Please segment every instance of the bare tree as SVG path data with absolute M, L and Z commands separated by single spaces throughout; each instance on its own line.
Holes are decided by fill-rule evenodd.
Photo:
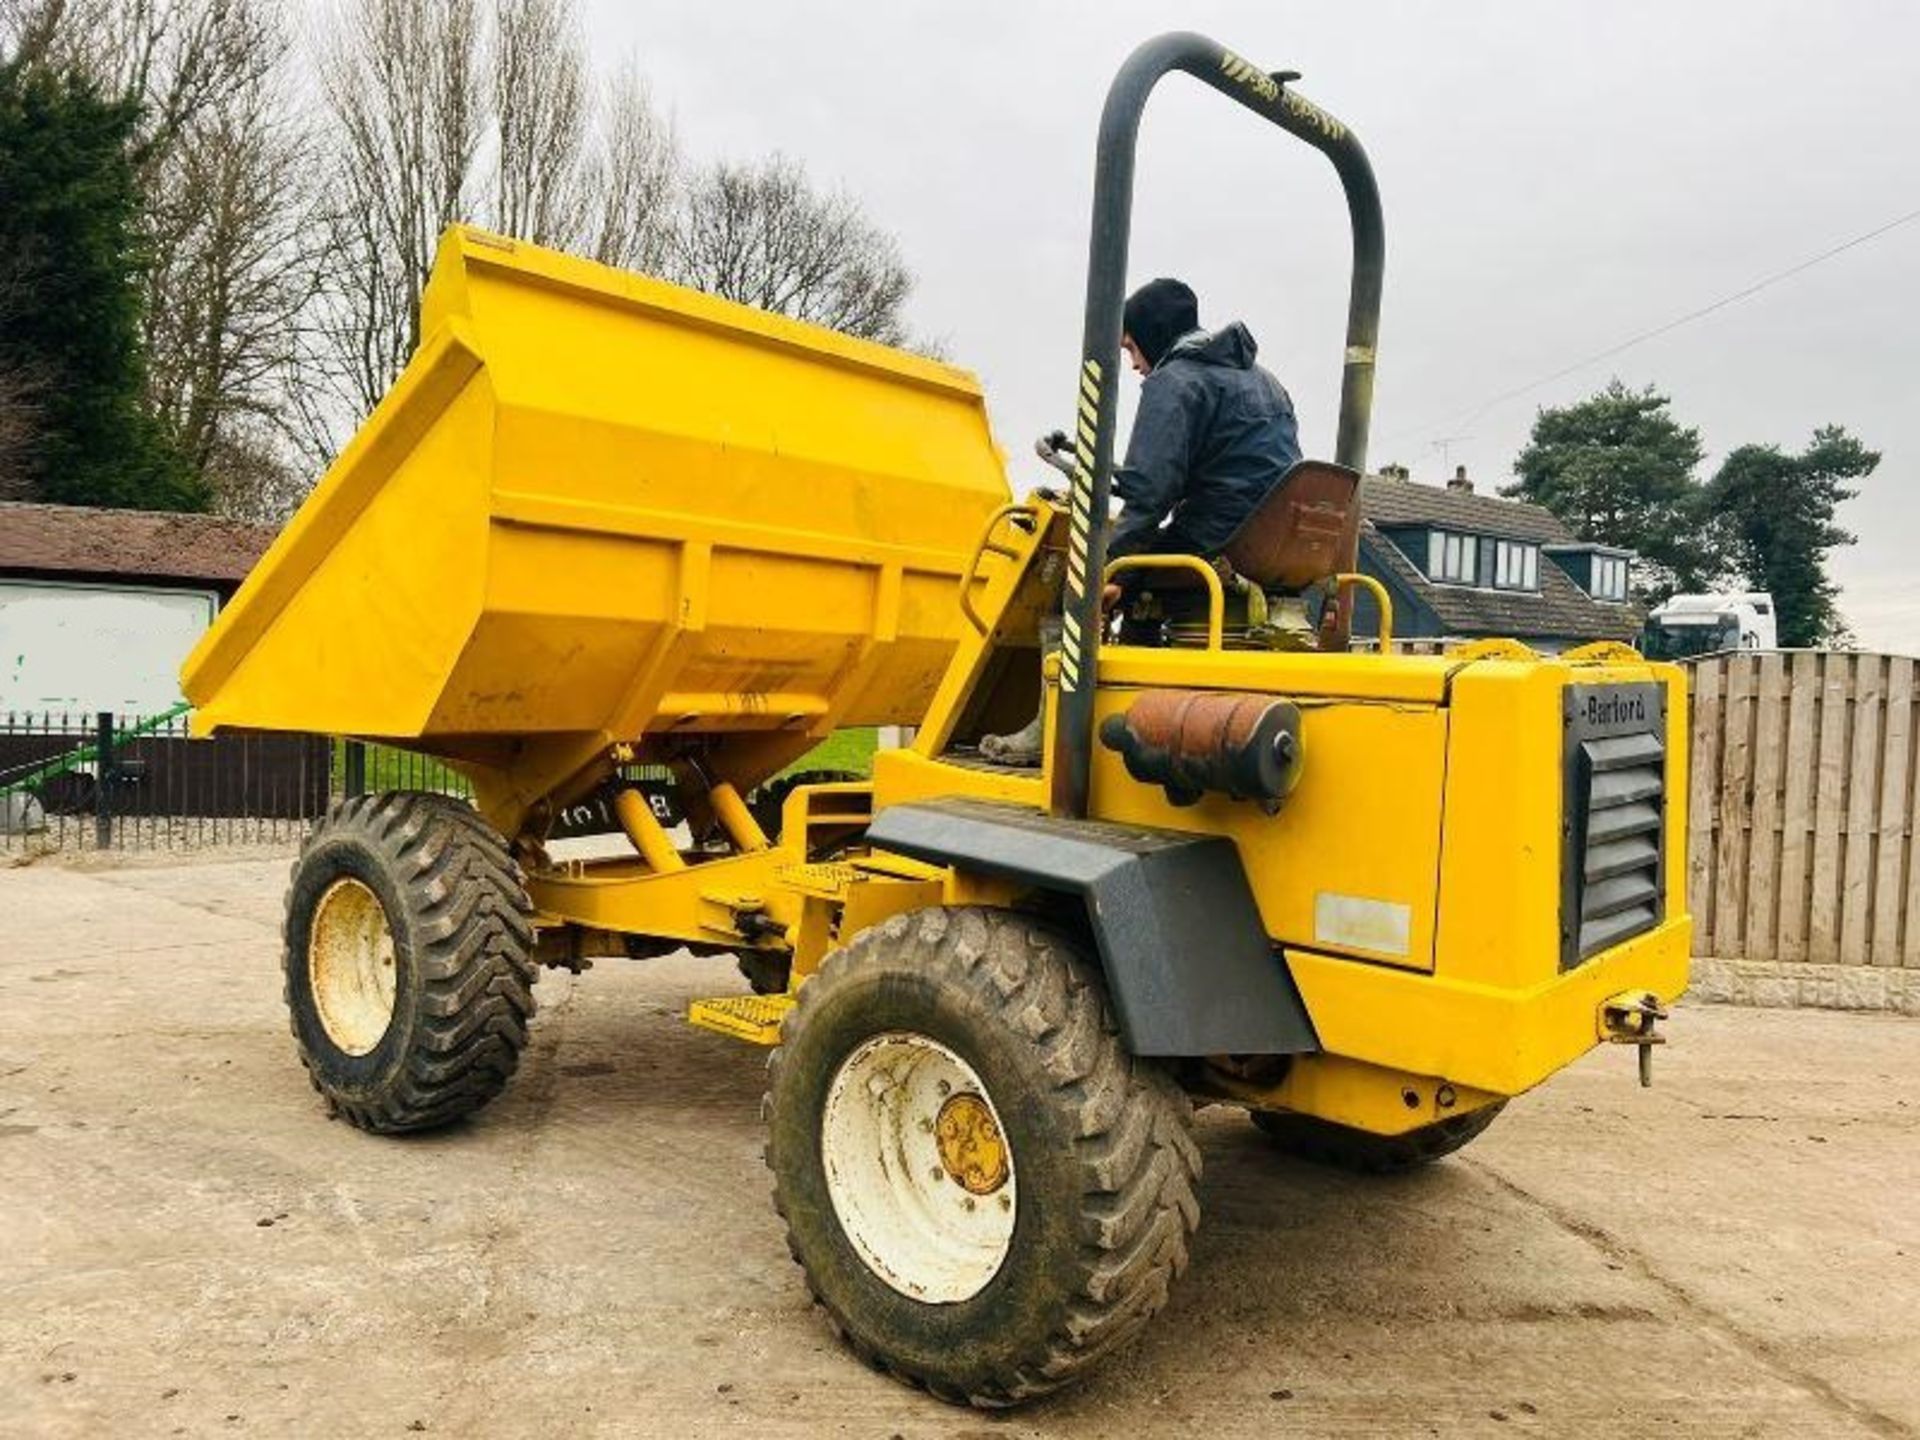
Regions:
M 44 63 L 62 34 L 69 0 L 0 0 L 0 57 L 8 63 L 30 66 Z
M 136 96 L 144 106 L 139 159 L 150 164 L 163 157 L 187 130 L 228 96 L 265 76 L 279 64 L 283 53 L 280 15 L 275 0 L 4 0 L 0 5 L 0 29 L 13 34 L 30 61 L 78 70 L 93 77 L 109 93 Z
M 724 297 L 892 345 L 907 339 L 902 308 L 914 282 L 894 239 L 872 223 L 850 195 L 815 191 L 798 161 L 778 155 L 754 164 L 718 163 L 697 174 L 688 186 L 671 251 L 671 278 Z
M 110 90 L 138 95 L 147 115 L 138 156 L 148 193 L 147 333 L 153 406 L 229 510 L 266 514 L 286 503 L 292 472 L 275 458 L 289 442 L 305 466 L 323 465 L 388 388 L 419 340 L 419 303 L 441 232 L 462 219 L 884 342 L 905 343 L 901 310 L 913 282 L 895 244 L 846 194 L 817 192 L 794 160 L 712 165 L 686 178 L 674 131 L 631 66 L 596 81 L 573 0 L 334 0 L 316 47 L 325 133 L 306 128 L 284 67 L 291 50 L 283 0 L 0 0 L 0 39 L 16 57 L 84 68 Z M 0 395 L 6 416 L 27 414 L 26 376 Z
M 578 248 L 588 236 L 591 205 L 584 170 L 593 97 L 584 46 L 571 0 L 499 0 L 495 13 L 492 64 L 496 162 L 491 210 L 495 226 L 506 234 L 557 248 Z
M 661 263 L 675 159 L 671 131 L 653 114 L 643 85 L 623 83 L 603 97 L 591 76 L 575 0 L 496 0 L 483 12 L 477 0 L 344 0 L 329 21 L 321 65 L 331 137 L 320 280 L 302 332 L 303 390 L 295 400 L 308 453 L 323 460 L 382 396 L 419 340 L 419 301 L 441 232 L 450 224 L 469 220 L 520 238 L 625 264 Z
M 271 427 L 254 417 L 245 417 L 222 428 L 209 463 L 209 472 L 217 486 L 218 513 L 234 518 L 264 523 L 281 523 L 291 516 L 311 488 L 313 476 L 289 454 L 278 416 Z
M 685 182 L 673 127 L 655 110 L 644 82 L 630 68 L 595 82 L 573 0 L 340 0 L 328 23 L 320 67 L 331 136 L 321 169 L 327 178 L 315 292 L 300 331 L 299 385 L 288 400 L 308 454 L 323 461 L 384 394 L 419 340 L 419 301 L 441 232 L 452 223 L 471 220 L 522 239 L 587 253 L 604 262 L 659 273 L 717 294 L 891 343 L 905 339 L 901 308 L 913 282 L 893 239 L 871 223 L 851 197 L 815 191 L 798 163 L 778 157 L 753 165 L 714 165 Z
M 592 257 L 606 264 L 658 274 L 666 269 L 672 251 L 681 163 L 674 127 L 655 111 L 646 82 L 630 64 L 615 74 L 602 101 L 596 146 L 589 175 L 589 186 L 595 197 L 595 226 L 592 241 Z
M 220 510 L 262 515 L 261 487 L 283 488 L 283 479 L 266 477 L 268 459 L 278 454 L 282 470 L 293 462 L 285 447 L 301 433 L 290 395 L 297 385 L 298 333 L 317 277 L 310 172 L 311 144 L 272 84 L 259 81 L 184 133 L 167 165 L 168 184 L 160 191 L 158 222 L 167 227 L 169 242 L 150 276 L 149 365 L 155 404 L 185 458 L 210 481 Z
M 143 108 L 135 155 L 144 192 L 142 223 L 147 253 L 143 322 L 150 406 L 185 460 L 207 480 L 220 508 L 259 512 L 256 491 L 275 446 L 260 440 L 288 428 L 286 398 L 294 335 L 310 275 L 305 175 L 308 146 L 283 82 L 289 35 L 278 0 L 8 0 L 10 28 L 30 40 L 36 62 L 88 73 L 107 93 L 131 95 Z M 228 461 L 243 450 L 250 459 L 236 472 Z
M 333 153 L 327 156 L 326 232 L 306 357 L 310 379 L 323 384 L 358 417 L 378 402 L 418 340 L 420 297 L 442 228 L 470 214 L 471 176 L 482 139 L 485 99 L 480 66 L 480 17 L 473 0 L 358 0 L 336 15 L 321 70 L 332 127 Z M 316 400 L 308 401 L 319 432 L 309 442 L 330 451 L 333 426 Z

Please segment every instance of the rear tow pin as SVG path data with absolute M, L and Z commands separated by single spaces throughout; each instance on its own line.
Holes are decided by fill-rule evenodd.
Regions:
M 1600 1031 L 1603 1038 L 1611 1043 L 1632 1045 L 1637 1048 L 1639 1080 L 1642 1087 L 1650 1087 L 1652 1082 L 1652 1047 L 1666 1042 L 1666 1036 L 1657 1030 L 1658 1022 L 1669 1018 L 1669 1012 L 1653 992 L 1641 990 L 1620 993 L 1604 1002 L 1600 1014 Z

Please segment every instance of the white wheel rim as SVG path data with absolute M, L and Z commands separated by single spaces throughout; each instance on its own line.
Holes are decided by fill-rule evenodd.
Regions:
M 322 896 L 311 920 L 308 949 L 309 985 L 322 1026 L 332 1043 L 349 1056 L 365 1056 L 378 1046 L 392 1021 L 396 989 L 395 950 L 390 928 L 378 897 L 361 881 L 347 877 L 333 883 Z
M 1017 1213 L 1014 1158 L 990 1095 L 970 1065 L 941 1043 L 915 1032 L 891 1032 L 867 1040 L 844 1061 L 828 1087 L 821 1123 L 821 1152 L 828 1192 L 843 1232 L 866 1265 L 896 1291 L 925 1303 L 959 1303 L 979 1293 L 998 1274 L 1010 1249 Z

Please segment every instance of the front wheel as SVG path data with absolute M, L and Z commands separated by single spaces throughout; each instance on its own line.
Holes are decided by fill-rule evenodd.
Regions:
M 1252 1111 L 1253 1122 L 1282 1152 L 1309 1161 L 1359 1173 L 1392 1174 L 1413 1170 L 1455 1153 L 1486 1130 L 1504 1107 L 1504 1100 L 1463 1115 L 1451 1117 L 1399 1135 L 1384 1136 L 1310 1116 L 1290 1112 Z
M 349 797 L 314 826 L 294 866 L 285 911 L 284 992 L 302 1062 L 332 1113 L 363 1129 L 387 1134 L 445 1125 L 479 1108 L 499 1093 L 515 1068 L 534 1009 L 531 906 L 506 844 L 469 805 L 456 799 L 412 791 Z
M 951 1402 L 1004 1407 L 1070 1384 L 1145 1326 L 1184 1267 L 1197 1218 L 1198 1159 L 1186 1096 L 1158 1066 L 1129 1056 L 1120 1041 L 1095 964 L 1062 933 L 1009 911 L 937 907 L 895 918 L 861 934 L 802 986 L 771 1065 L 769 1163 L 791 1250 L 836 1328 L 861 1357 Z

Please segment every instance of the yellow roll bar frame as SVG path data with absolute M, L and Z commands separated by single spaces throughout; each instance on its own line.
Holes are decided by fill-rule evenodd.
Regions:
M 1221 650 L 1224 643 L 1225 590 L 1220 577 L 1213 565 L 1201 557 L 1192 555 L 1137 555 L 1114 560 L 1105 568 L 1104 581 L 1110 584 L 1115 575 L 1125 570 L 1188 570 L 1201 576 L 1207 588 L 1209 599 L 1207 645 L 1208 650 Z M 1355 572 L 1342 572 L 1331 577 L 1335 595 L 1354 584 L 1369 589 L 1380 611 L 1379 644 L 1382 653 L 1390 652 L 1393 641 L 1393 615 L 1391 598 L 1384 585 L 1373 576 Z
M 1202 576 L 1208 590 L 1208 650 L 1221 650 L 1224 646 L 1225 593 L 1219 574 L 1209 562 L 1196 555 L 1170 555 L 1131 555 L 1111 562 L 1105 568 L 1103 581 L 1111 584 L 1115 575 L 1125 570 L 1189 570 Z
M 1391 599 L 1384 585 L 1375 577 L 1361 573 L 1347 572 L 1334 575 L 1332 579 L 1336 594 L 1350 585 L 1359 585 L 1368 589 L 1375 600 L 1379 611 L 1378 643 L 1380 654 L 1390 653 L 1393 642 L 1393 616 Z

